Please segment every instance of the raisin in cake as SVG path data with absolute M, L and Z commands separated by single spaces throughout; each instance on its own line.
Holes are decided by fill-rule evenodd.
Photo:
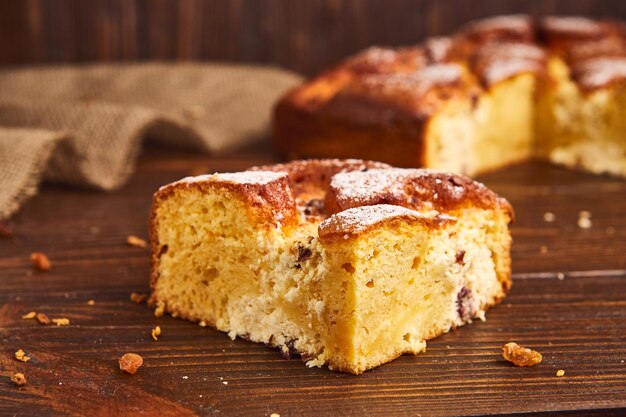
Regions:
M 274 117 L 274 136 L 276 148 L 288 157 L 351 157 L 372 158 L 405 167 L 428 167 L 473 175 L 532 158 L 540 159 L 589 172 L 626 176 L 626 30 L 622 22 L 571 17 L 550 17 L 534 20 L 527 16 L 503 16 L 471 23 L 449 37 L 429 39 L 419 46 L 404 48 L 371 48 L 289 92 L 276 106 Z
M 483 316 L 487 309 L 502 300 L 510 286 L 510 237 L 508 226 L 513 216 L 510 204 L 482 185 L 462 176 L 422 169 L 397 169 L 380 163 L 355 160 L 312 160 L 255 168 L 250 171 L 192 177 L 164 186 L 154 196 L 151 221 L 152 270 L 152 300 L 160 314 L 164 312 L 219 329 L 229 334 L 280 348 L 285 355 L 299 354 L 309 366 L 329 365 L 330 369 L 358 374 L 407 353 L 419 353 L 425 350 L 427 340 Z

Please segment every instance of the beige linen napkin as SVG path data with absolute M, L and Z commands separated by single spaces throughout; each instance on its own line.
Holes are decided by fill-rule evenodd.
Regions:
M 223 152 L 245 145 L 266 134 L 273 103 L 287 90 L 302 81 L 299 76 L 276 68 L 218 64 L 183 63 L 179 64 L 148 63 L 77 66 L 66 66 L 0 70 L 0 219 L 11 216 L 29 196 L 35 195 L 39 182 L 44 179 L 107 190 L 112 190 L 122 185 L 132 173 L 144 136 L 165 144 L 208 152 Z

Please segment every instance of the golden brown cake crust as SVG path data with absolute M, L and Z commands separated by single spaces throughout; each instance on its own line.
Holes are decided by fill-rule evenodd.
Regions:
M 443 213 L 447 213 L 470 206 L 474 206 L 482 209 L 501 210 L 507 212 L 510 218 L 513 219 L 513 210 L 507 200 L 499 196 L 482 184 L 465 176 L 425 169 L 388 169 L 386 170 L 369 170 L 365 172 L 355 172 L 339 174 L 335 176 L 331 182 L 329 190 L 326 196 L 326 208 L 329 214 L 337 213 L 350 208 L 369 205 L 386 204 L 392 204 L 418 210 L 431 209 Z
M 361 234 L 375 227 L 382 227 L 393 230 L 398 224 L 415 223 L 421 224 L 429 229 L 437 229 L 456 222 L 455 218 L 445 215 L 437 214 L 428 215 L 396 205 L 381 204 L 377 205 L 353 207 L 333 215 L 321 223 L 318 230 L 319 238 L 323 243 L 330 243 L 336 241 L 343 241 L 357 237 Z
M 203 175 L 194 177 L 189 177 L 162 187 L 154 194 L 149 224 L 151 247 L 151 285 L 153 289 L 158 277 L 156 268 L 160 256 L 167 250 L 167 246 L 162 248 L 157 236 L 158 221 L 157 210 L 164 201 L 182 191 L 193 189 L 203 192 L 208 192 L 212 190 L 220 190 L 229 192 L 245 201 L 249 210 L 249 215 L 253 216 L 255 222 L 265 224 L 272 227 L 297 225 L 299 221 L 295 200 L 289 186 L 289 181 L 286 173 L 265 171 L 244 173 Z
M 160 188 L 154 196 L 150 221 L 150 232 L 152 251 L 152 286 L 157 281 L 156 266 L 159 258 L 168 248 L 161 247 L 156 234 L 158 217 L 156 211 L 163 201 L 187 189 L 195 189 L 204 192 L 219 190 L 228 191 L 245 201 L 256 223 L 263 223 L 272 227 L 297 225 L 303 217 L 311 216 L 324 221 L 319 229 L 320 237 L 330 241 L 339 236 L 353 236 L 377 223 L 395 223 L 398 219 L 419 221 L 431 228 L 444 226 L 453 221 L 444 214 L 472 206 L 483 209 L 505 211 L 512 221 L 514 217 L 513 210 L 507 200 L 499 196 L 482 184 L 465 176 L 425 169 L 399 169 L 380 162 L 351 159 L 347 160 L 331 159 L 312 159 L 280 164 L 253 167 L 248 171 L 230 174 L 217 174 L 189 177 Z M 434 210 L 443 215 L 424 216 L 413 210 Z
M 392 168 L 390 165 L 380 162 L 357 159 L 310 159 L 308 160 L 298 160 L 286 163 L 260 166 L 256 166 L 249 169 L 251 171 L 261 171 L 284 172 L 288 175 L 290 187 L 295 196 L 305 193 L 325 193 L 333 176 L 338 173 L 342 172 L 357 171 L 363 171 L 376 168 L 381 169 Z
M 548 17 L 535 20 L 528 15 L 497 17 L 470 23 L 448 37 L 428 39 L 420 45 L 399 49 L 373 47 L 345 61 L 331 70 L 292 90 L 277 103 L 274 112 L 274 139 L 277 150 L 290 158 L 313 157 L 359 157 L 383 160 L 397 166 L 407 167 L 428 166 L 425 138 L 430 118 L 449 103 L 463 99 L 472 101 L 495 86 L 518 75 L 529 74 L 544 78 L 550 57 L 557 56 L 566 60 L 571 69 L 572 80 L 586 93 L 626 82 L 626 31 L 623 22 L 575 17 Z

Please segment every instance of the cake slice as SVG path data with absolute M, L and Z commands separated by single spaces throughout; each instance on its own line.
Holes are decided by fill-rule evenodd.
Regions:
M 353 160 L 313 160 L 256 168 L 250 171 L 187 178 L 161 188 L 154 196 L 151 225 L 152 263 L 152 302 L 156 304 L 157 314 L 164 312 L 227 332 L 231 338 L 239 337 L 277 347 L 287 356 L 298 353 L 309 366 L 328 365 L 330 369 L 358 374 L 404 354 L 424 352 L 427 340 L 478 318 L 483 319 L 485 311 L 503 298 L 510 286 L 510 237 L 508 226 L 513 216 L 510 204 L 482 185 L 462 176 L 426 170 L 392 168 L 383 164 Z

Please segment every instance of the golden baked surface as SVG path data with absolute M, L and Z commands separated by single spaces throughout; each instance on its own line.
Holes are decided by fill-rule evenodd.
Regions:
M 375 157 L 398 166 L 439 168 L 472 175 L 533 157 L 596 173 L 626 175 L 626 156 L 601 163 L 604 144 L 598 137 L 604 135 L 611 144 L 610 151 L 621 155 L 626 148 L 625 131 L 613 113 L 626 113 L 626 105 L 621 95 L 626 78 L 626 31 L 623 22 L 572 17 L 549 17 L 538 20 L 521 15 L 496 17 L 468 24 L 448 37 L 428 39 L 418 46 L 397 49 L 373 47 L 349 59 L 289 92 L 275 107 L 274 136 L 276 148 L 288 157 Z M 574 132 L 569 126 L 571 120 L 581 120 Z M 599 117 L 609 132 L 593 123 Z M 585 138 L 592 144 L 578 144 Z
M 426 340 L 484 316 L 486 310 L 500 301 L 510 287 L 510 237 L 508 226 L 513 216 L 510 204 L 483 185 L 463 176 L 430 170 L 398 169 L 379 162 L 335 159 L 302 161 L 254 168 L 244 172 L 208 175 L 186 178 L 163 187 L 154 196 L 151 219 L 152 298 L 157 314 L 167 313 L 227 332 L 232 338 L 240 337 L 279 348 L 284 355 L 298 354 L 311 366 L 328 365 L 331 369 L 358 374 L 407 353 L 419 353 L 425 349 Z

